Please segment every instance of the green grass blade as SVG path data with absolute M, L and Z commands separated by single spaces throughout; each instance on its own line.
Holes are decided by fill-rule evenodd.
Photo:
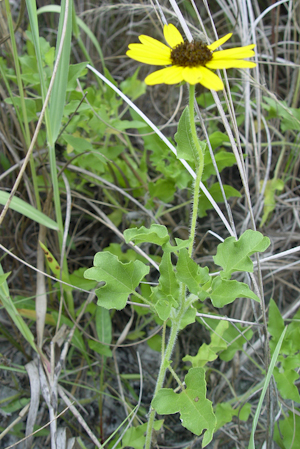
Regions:
M 277 344 L 275 350 L 273 354 L 269 368 L 265 381 L 264 385 L 260 398 L 255 415 L 253 421 L 252 429 L 248 449 L 255 449 L 255 446 L 254 437 L 258 421 L 266 392 L 270 382 L 271 378 L 280 350 L 285 335 L 287 328 L 288 327 L 285 327 Z
M 58 34 L 56 46 L 56 58 L 57 56 L 59 47 L 61 43 L 65 14 L 67 14 L 66 32 L 65 35 L 63 48 L 50 98 L 50 124 L 52 132 L 52 141 L 50 141 L 50 145 L 54 144 L 58 136 L 60 130 L 65 102 L 68 78 L 70 59 L 70 55 L 72 31 L 72 0 L 70 1 L 68 10 L 66 10 L 66 0 L 63 0 L 61 6 L 61 12 L 60 16 Z
M 0 299 L 4 307 L 18 329 L 26 340 L 32 347 L 36 352 L 37 350 L 34 341 L 34 337 L 28 326 L 20 315 L 13 302 L 9 294 L 8 286 L 6 280 L 10 273 L 4 274 L 3 270 L 0 264 Z
M 14 196 L 10 204 L 10 209 L 14 210 L 40 224 L 50 229 L 57 231 L 59 228 L 56 222 L 23 200 Z M 0 191 L 0 204 L 5 205 L 9 197 L 9 193 L 7 192 Z
M 32 36 L 34 46 L 36 55 L 40 81 L 42 95 L 42 99 L 44 102 L 46 95 L 46 88 L 44 75 L 43 64 L 41 54 L 39 35 L 39 27 L 37 17 L 36 0 L 26 0 L 27 9 L 29 18 Z M 46 110 L 45 118 L 47 119 L 47 112 Z

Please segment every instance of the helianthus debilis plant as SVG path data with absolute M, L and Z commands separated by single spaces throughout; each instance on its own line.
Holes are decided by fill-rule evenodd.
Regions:
M 135 290 L 149 272 L 149 267 L 137 260 L 124 265 L 111 253 L 97 253 L 94 260 L 94 267 L 85 271 L 85 277 L 100 282 L 104 281 L 105 285 L 96 290 L 99 306 L 120 310 L 125 307 L 129 294 L 147 304 L 163 323 L 163 334 L 161 352 L 161 362 L 155 389 L 148 416 L 147 431 L 145 435 L 145 448 L 150 449 L 151 445 L 156 413 L 163 415 L 168 414 L 180 413 L 182 425 L 197 435 L 203 434 L 203 448 L 211 441 L 217 424 L 211 401 L 206 398 L 205 366 L 209 358 L 200 365 L 191 358 L 192 365 L 183 383 L 172 368 L 171 357 L 178 333 L 188 325 L 195 322 L 198 302 L 209 298 L 215 308 L 220 308 L 243 296 L 259 302 L 260 298 L 245 283 L 230 279 L 233 273 L 240 271 L 245 272 L 253 271 L 253 264 L 249 257 L 255 252 L 263 252 L 269 245 L 269 239 L 256 231 L 248 230 L 238 240 L 231 236 L 218 246 L 214 262 L 220 267 L 220 273 L 212 277 L 208 267 L 200 267 L 193 259 L 193 254 L 200 187 L 204 165 L 204 155 L 206 144 L 198 139 L 195 122 L 194 104 L 195 96 L 195 85 L 199 83 L 211 90 L 218 91 L 224 88 L 223 80 L 211 70 L 233 68 L 254 68 L 256 63 L 244 59 L 254 56 L 253 44 L 243 47 L 216 51 L 218 47 L 230 39 L 231 33 L 209 45 L 199 41 L 185 42 L 181 34 L 174 25 L 164 25 L 164 35 L 168 46 L 151 37 L 143 35 L 139 36 L 140 44 L 130 44 L 126 56 L 146 64 L 167 66 L 147 76 L 145 80 L 146 85 L 187 83 L 189 87 L 189 104 L 181 116 L 175 138 L 179 146 L 183 144 L 193 159 L 196 173 L 193 194 L 190 232 L 187 240 L 175 239 L 175 245 L 170 243 L 170 237 L 166 227 L 158 224 L 153 224 L 148 228 L 144 227 L 127 229 L 124 233 L 125 241 L 137 244 L 146 243 L 159 246 L 162 256 L 159 268 L 160 276 L 158 285 L 151 288 L 150 299 Z M 162 388 L 168 370 L 178 383 L 179 394 L 168 388 Z M 218 328 L 218 334 L 221 338 L 226 328 Z M 166 345 L 167 322 L 171 327 Z M 172 260 L 172 252 L 177 260 L 176 266 Z M 219 350 L 215 348 L 215 359 Z

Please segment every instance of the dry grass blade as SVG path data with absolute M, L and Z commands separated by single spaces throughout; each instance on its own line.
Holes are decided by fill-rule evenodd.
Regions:
M 27 438 L 25 444 L 26 449 L 30 449 L 32 446 L 33 437 L 32 433 L 34 428 L 34 424 L 36 423 L 39 405 L 40 397 L 40 385 L 38 368 L 35 360 L 25 365 L 29 377 L 30 383 L 30 393 L 31 391 L 30 400 L 30 406 L 27 419 L 26 426 L 26 436 Z

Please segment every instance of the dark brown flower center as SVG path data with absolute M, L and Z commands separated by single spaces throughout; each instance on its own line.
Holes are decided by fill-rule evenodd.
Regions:
M 194 41 L 190 42 L 184 42 L 178 45 L 172 49 L 171 54 L 172 65 L 177 65 L 183 67 L 192 67 L 203 66 L 212 59 L 213 55 L 212 51 L 208 49 L 207 45 L 200 41 Z

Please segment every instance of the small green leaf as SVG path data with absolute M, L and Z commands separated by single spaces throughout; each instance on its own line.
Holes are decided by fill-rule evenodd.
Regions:
M 176 307 L 177 303 L 175 303 L 173 299 L 170 295 L 169 297 L 165 297 L 165 299 L 161 299 L 157 300 L 157 301 L 153 307 L 157 314 L 161 320 L 166 321 L 170 316 L 172 307 Z M 155 300 L 155 294 L 153 294 L 152 296 L 151 294 L 151 299 Z
M 220 352 L 219 356 L 221 360 L 230 361 L 234 356 L 237 351 L 242 349 L 243 345 L 252 337 L 253 333 L 250 329 L 246 330 L 237 323 L 234 327 L 224 320 L 219 322 L 215 319 L 205 318 L 204 322 L 206 323 L 211 334 L 211 342 L 210 347 L 216 352 Z M 203 321 L 198 318 L 196 320 L 203 324 Z
M 229 137 L 225 134 L 219 131 L 216 131 L 211 134 L 210 133 L 209 139 L 212 149 L 214 150 L 225 142 L 230 142 L 230 141 Z
M 223 307 L 228 304 L 232 303 L 235 299 L 240 298 L 249 298 L 253 299 L 258 302 L 260 301 L 257 295 L 253 292 L 251 290 L 247 284 L 233 280 L 222 279 L 218 276 L 213 280 L 212 285 L 212 291 L 208 295 L 211 299 L 214 306 L 219 308 Z
M 147 341 L 148 346 L 153 350 L 160 353 L 161 351 L 162 343 L 162 339 L 161 335 L 157 334 L 155 335 L 149 339 Z
M 176 299 L 178 298 L 179 284 L 177 278 L 174 271 L 174 268 L 171 261 L 171 253 L 164 253 L 162 257 L 161 262 L 159 266 L 160 275 L 159 282 L 159 286 L 166 295 L 170 295 Z
M 111 323 L 110 312 L 106 309 L 102 307 L 98 306 L 96 310 L 96 314 L 95 319 L 97 335 L 98 339 L 103 343 L 110 344 L 112 340 L 112 327 Z
M 237 241 L 234 237 L 229 237 L 217 247 L 217 254 L 213 258 L 215 263 L 223 268 L 224 272 L 221 272 L 221 277 L 226 278 L 230 278 L 232 273 L 240 271 L 253 272 L 253 263 L 249 257 L 256 252 L 264 252 L 270 244 L 269 238 L 263 236 L 259 231 L 246 230 Z
M 268 330 L 272 338 L 270 342 L 271 349 L 275 350 L 274 349 L 284 329 L 284 321 L 278 308 L 274 300 L 272 299 L 270 300 L 269 309 L 269 315 Z
M 106 357 L 112 357 L 112 352 L 109 346 L 105 345 L 93 340 L 88 340 L 88 344 L 89 348 L 97 353 Z
M 212 407 L 212 403 L 206 397 L 206 391 L 205 370 L 202 368 L 191 368 L 185 378 L 186 389 L 177 395 L 172 389 L 161 389 L 153 399 L 152 405 L 158 414 L 173 414 L 179 412 L 182 421 L 182 425 L 195 434 L 200 435 L 206 429 L 203 439 L 202 447 L 207 446 L 212 439 L 215 426 L 216 426 L 216 419 Z
M 219 150 L 215 155 L 215 159 L 218 169 L 220 173 L 224 168 L 234 166 L 232 165 L 236 164 L 236 159 L 233 153 L 223 150 Z M 205 156 L 203 176 L 202 179 L 203 182 L 207 180 L 211 175 L 215 175 L 216 173 L 211 157 L 210 153 L 206 152 Z
M 189 325 L 195 322 L 196 317 L 196 313 L 197 311 L 194 307 L 190 306 L 186 311 L 181 320 L 179 330 L 181 330 L 188 326 Z M 190 300 L 190 297 L 189 298 Z
M 211 333 L 211 341 L 210 346 L 215 352 L 227 349 L 227 340 L 225 340 L 224 334 L 225 334 L 229 327 L 229 325 L 228 321 L 222 320 L 221 319 L 215 329 L 215 331 Z
M 173 200 L 176 189 L 174 181 L 170 179 L 158 179 L 157 181 L 148 183 L 149 191 L 151 198 L 157 198 L 164 202 L 164 203 L 168 203 L 172 201 Z
M 165 252 L 162 257 L 159 267 L 160 274 L 159 283 L 157 287 L 151 288 L 152 293 L 151 296 L 151 301 L 153 302 L 155 311 L 162 320 L 165 321 L 169 318 L 171 311 L 172 307 L 177 307 L 178 305 L 177 301 L 179 294 L 179 284 L 177 280 L 171 260 L 171 252 Z
M 86 139 L 78 137 L 64 133 L 62 136 L 66 143 L 70 145 L 75 151 L 80 153 L 86 151 L 93 151 L 94 149 L 92 144 Z
M 140 70 L 140 67 L 138 67 L 134 74 L 130 77 L 126 78 L 120 85 L 122 92 L 134 101 L 135 100 L 146 92 L 146 87 L 147 87 L 145 83 L 137 79 L 138 74 Z M 143 123 L 143 127 L 145 127 L 145 123 Z
M 266 187 L 264 193 L 264 210 L 262 218 L 259 227 L 261 228 L 265 223 L 268 219 L 268 218 L 275 208 L 276 204 L 275 195 L 277 190 L 278 191 L 282 191 L 284 187 L 284 182 L 280 179 L 272 179 L 267 181 Z
M 137 260 L 124 264 L 117 259 L 119 258 L 108 252 L 98 252 L 94 258 L 94 267 L 85 271 L 84 276 L 85 278 L 95 280 L 99 282 L 104 281 L 106 284 L 95 291 L 98 298 L 98 305 L 99 305 L 108 309 L 122 309 L 125 307 L 129 294 L 133 293 L 145 275 L 149 273 L 149 268 L 141 262 Z
M 216 405 L 215 414 L 216 414 L 217 422 L 216 430 L 222 427 L 227 423 L 232 421 L 232 417 L 237 415 L 240 420 L 247 421 L 249 417 L 251 410 L 251 405 L 247 403 L 242 408 L 238 408 L 234 409 L 229 403 L 225 402 L 226 403 L 220 403 Z
M 200 218 L 207 216 L 207 210 L 214 209 L 210 202 L 204 194 L 200 194 L 198 206 L 198 214 Z M 217 203 L 224 203 L 223 195 L 221 191 L 219 183 L 213 183 L 208 189 L 208 191 Z M 224 190 L 226 198 L 228 199 L 232 197 L 241 197 L 240 192 L 231 186 L 227 185 L 223 185 Z
M 279 368 L 275 367 L 273 372 L 276 383 L 279 391 L 281 395 L 284 399 L 290 399 L 296 402 L 300 403 L 300 396 L 297 388 L 295 382 L 299 377 L 295 370 L 287 370 L 280 372 Z
M 133 241 L 137 244 L 145 242 L 150 243 L 156 244 L 161 246 L 169 241 L 169 234 L 167 229 L 164 225 L 152 224 L 150 228 L 147 228 L 143 226 L 139 228 L 134 228 L 128 229 L 124 231 L 124 235 L 126 243 L 129 243 L 129 241 Z
M 279 426 L 280 430 L 279 431 L 277 424 L 274 428 L 274 439 L 281 449 L 299 449 L 300 433 L 300 418 L 298 410 L 297 413 L 292 413 L 290 412 L 288 416 L 283 420 L 279 420 Z
M 202 367 L 204 366 L 209 362 L 214 360 L 218 357 L 217 356 L 216 352 L 211 349 L 209 345 L 203 343 L 199 349 L 197 355 L 195 356 L 186 355 L 182 360 L 186 362 L 191 362 L 194 368 L 198 367 Z
M 202 268 L 194 261 L 191 258 L 188 253 L 187 249 L 184 248 L 179 251 L 179 255 L 178 260 L 176 267 L 177 271 L 177 276 L 178 280 L 184 283 L 188 288 L 191 293 L 198 295 L 200 290 L 200 284 L 202 285 L 209 281 L 210 277 L 208 267 Z

